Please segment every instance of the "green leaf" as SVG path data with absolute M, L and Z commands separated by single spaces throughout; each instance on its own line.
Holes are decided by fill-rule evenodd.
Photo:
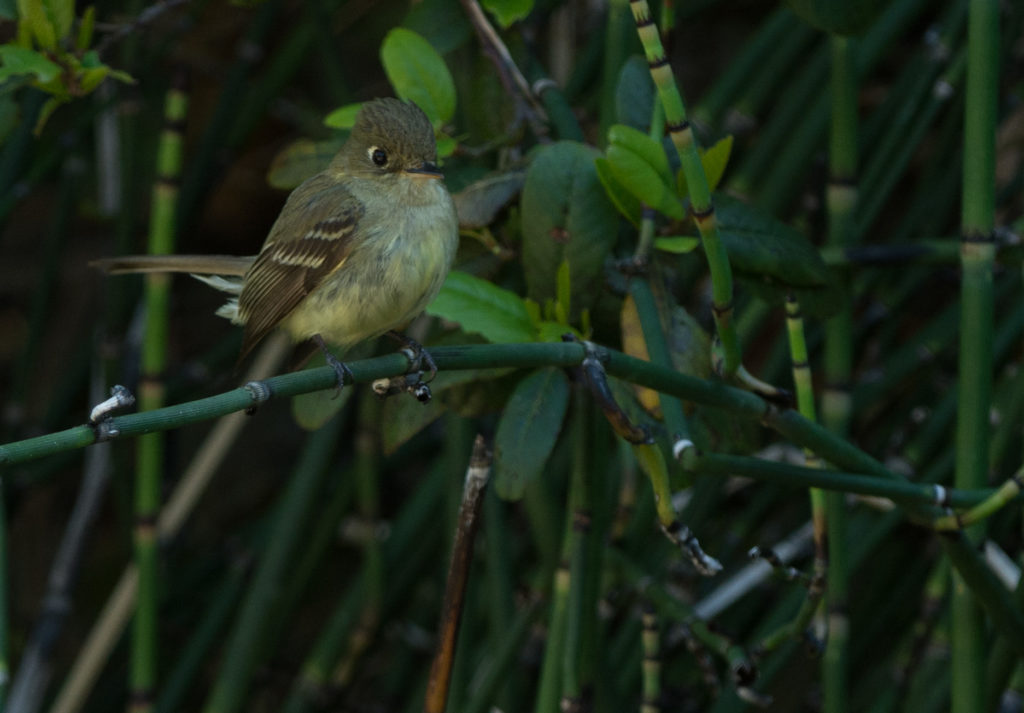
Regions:
M 69 98 L 61 96 L 53 96 L 44 103 L 40 110 L 35 124 L 33 128 L 33 132 L 36 136 L 40 135 L 46 123 L 55 110 L 61 105 L 69 101 Z
M 525 171 L 516 170 L 486 177 L 471 184 L 453 196 L 460 226 L 464 228 L 479 228 L 489 225 L 497 215 L 522 189 L 525 179 Z
M 563 318 L 563 324 L 568 324 L 567 316 L 570 311 L 571 303 L 571 272 L 569 262 L 564 259 L 559 268 L 556 276 L 557 294 L 556 304 L 564 311 L 565 320 Z
M 629 220 L 634 226 L 639 227 L 641 219 L 642 205 L 617 179 L 607 158 L 598 156 L 595 160 L 595 168 L 599 179 L 611 201 L 621 214 Z
M 682 204 L 675 192 L 667 157 L 662 144 L 642 132 L 624 125 L 615 125 L 609 129 L 609 144 L 606 153 L 610 168 L 615 177 L 636 199 L 662 213 L 680 221 L 685 215 Z
M 287 146 L 275 156 L 268 171 L 267 180 L 272 187 L 291 191 L 308 178 L 323 170 L 340 148 L 343 142 L 341 137 L 329 140 L 316 142 L 308 139 L 300 139 Z
M 701 162 L 710 191 L 714 191 L 719 184 L 724 174 L 730 156 L 733 143 L 733 135 L 728 135 L 706 150 L 700 149 L 700 156 Z M 676 178 L 678 194 L 682 197 L 688 196 L 689 191 L 684 172 L 680 169 Z
M 624 148 L 637 155 L 655 171 L 662 182 L 666 185 L 672 185 L 672 176 L 669 166 L 668 159 L 662 143 L 654 139 L 647 134 L 631 127 L 623 125 L 614 125 L 608 130 L 609 145 Z
M 675 192 L 663 180 L 654 167 L 641 156 L 627 148 L 613 144 L 607 148 L 607 158 L 611 171 L 622 186 L 639 201 L 668 216 L 680 221 L 685 215 L 683 207 Z
M 95 22 L 95 7 L 91 5 L 85 9 L 80 22 L 75 42 L 75 46 L 78 51 L 84 51 L 91 45 Z
M 655 238 L 654 245 L 656 249 L 671 253 L 680 254 L 688 253 L 694 250 L 700 243 L 700 239 L 695 236 L 668 236 Z
M 727 135 L 712 146 L 701 153 L 701 160 L 710 190 L 714 191 L 720 183 L 729 159 L 733 145 L 733 135 Z
M 571 269 L 573 318 L 594 302 L 603 284 L 604 263 L 617 236 L 619 222 L 614 207 L 601 186 L 594 163 L 595 152 L 578 142 L 560 141 L 543 147 L 536 152 L 528 170 L 521 200 L 522 232 L 523 243 L 522 256 L 529 297 L 541 303 L 556 296 L 556 273 L 563 260 L 567 260 Z
M 495 16 L 502 28 L 506 28 L 515 22 L 526 17 L 533 8 L 533 0 L 482 0 L 482 5 Z
M 70 34 L 74 17 L 74 0 L 42 0 L 43 9 L 56 34 L 58 40 L 68 37 Z
M 83 69 L 79 75 L 79 80 L 82 94 L 87 94 L 91 92 L 105 79 L 109 76 L 111 71 L 109 67 L 105 66 Z
M 413 101 L 425 112 L 436 128 L 449 121 L 454 115 L 456 100 L 454 81 L 442 58 L 426 39 L 410 30 L 399 27 L 391 30 L 385 38 L 380 51 L 382 63 L 389 80 L 400 98 Z
M 557 440 L 568 405 L 569 387 L 568 380 L 563 370 L 553 367 L 546 367 L 535 371 L 520 382 L 510 398 L 499 422 L 495 438 L 494 459 L 496 493 L 505 500 L 519 500 L 528 483 L 540 474 Z
M 59 75 L 61 70 L 59 66 L 37 51 L 14 45 L 0 45 L 0 81 L 5 81 L 12 76 L 26 74 L 31 75 L 36 81 L 45 83 L 56 79 Z
M 56 33 L 56 29 L 49 18 L 41 0 L 18 0 L 19 25 L 26 27 L 35 44 L 43 49 L 52 50 L 56 49 L 59 37 Z
M 439 53 L 445 54 L 461 46 L 473 37 L 473 29 L 463 10 L 459 0 L 418 0 L 409 4 L 409 11 L 401 25 L 423 36 Z
M 534 341 L 534 328 L 525 304 L 519 296 L 492 283 L 464 272 L 454 270 L 449 273 L 440 293 L 426 309 L 427 313 L 460 324 L 465 331 L 480 334 L 493 343 L 521 343 Z
M 350 129 L 354 126 L 357 115 L 362 106 L 362 103 L 351 103 L 338 108 L 329 113 L 325 118 L 323 123 L 330 128 L 341 129 Z
M 652 109 L 654 105 L 655 89 L 648 64 L 642 55 L 633 55 L 623 64 L 619 75 L 615 93 L 616 119 L 618 123 L 643 131 L 647 130 L 650 124 Z
M 814 246 L 798 231 L 737 199 L 718 193 L 713 197 L 720 234 L 733 266 L 739 271 L 770 278 L 776 282 L 792 287 L 823 287 L 829 280 L 827 267 Z

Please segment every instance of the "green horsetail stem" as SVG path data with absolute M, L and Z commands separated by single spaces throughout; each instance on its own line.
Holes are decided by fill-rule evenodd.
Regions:
M 989 416 L 992 388 L 994 305 L 993 293 L 996 117 L 999 80 L 999 3 L 995 0 L 971 0 L 968 7 L 968 46 L 963 145 L 961 262 L 962 266 L 958 404 L 957 411 L 955 485 L 959 488 L 983 487 L 987 483 L 989 456 Z M 986 623 L 974 593 L 959 574 L 954 575 L 952 609 L 952 713 L 982 710 L 985 702 Z M 978 522 L 965 530 L 968 541 L 977 545 L 984 537 L 985 527 Z
M 692 215 L 697 225 L 710 269 L 712 284 L 713 314 L 722 350 L 721 373 L 726 376 L 734 376 L 740 368 L 742 361 L 738 339 L 733 320 L 733 289 L 731 268 L 726 250 L 721 240 L 711 198 L 709 185 L 701 163 L 696 140 L 687 117 L 683 99 L 677 86 L 656 25 L 651 17 L 650 9 L 646 0 L 631 0 L 630 5 L 652 77 L 662 103 L 669 136 L 677 151 L 689 190 Z
M 138 572 L 138 597 L 132 635 L 130 708 L 133 713 L 152 711 L 157 674 L 158 628 L 158 547 L 156 527 L 163 471 L 164 440 L 162 432 L 141 435 L 137 445 L 135 499 L 135 522 L 133 536 L 134 557 Z M 184 87 L 183 75 L 179 75 L 167 93 L 164 110 L 164 127 L 160 136 L 157 152 L 156 181 L 153 189 L 148 248 L 151 255 L 173 253 L 176 230 L 175 216 L 182 162 L 183 128 L 188 102 Z M 148 274 L 145 281 L 146 324 L 142 347 L 139 405 L 143 411 L 163 407 L 164 397 L 163 373 L 166 363 L 170 276 L 166 274 Z
M 654 609 L 648 605 L 644 609 L 642 613 L 642 644 L 643 652 L 641 713 L 658 713 L 661 709 L 659 702 L 661 695 L 661 678 L 660 635 L 657 615 Z
M 829 181 L 826 194 L 829 245 L 845 247 L 852 243 L 858 191 L 857 179 L 858 157 L 858 122 L 857 59 L 853 42 L 848 38 L 836 35 L 830 38 L 831 62 L 831 104 L 829 138 Z M 825 593 L 829 633 L 822 665 L 824 713 L 845 713 L 849 708 L 847 591 L 848 587 L 845 497 L 840 493 L 828 493 L 824 498 L 828 548 L 828 585 Z M 854 321 L 851 302 L 847 296 L 839 312 L 825 323 L 825 370 L 827 399 L 823 415 L 826 427 L 842 437 L 848 433 L 852 412 L 850 388 L 854 359 Z M 849 286 L 850 272 L 842 269 L 840 278 Z

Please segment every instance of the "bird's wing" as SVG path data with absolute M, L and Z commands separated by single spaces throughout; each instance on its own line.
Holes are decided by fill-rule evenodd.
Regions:
M 344 187 L 335 183 L 318 190 L 303 192 L 301 188 L 291 195 L 260 253 L 246 275 L 238 306 L 240 319 L 245 325 L 241 359 L 330 274 L 342 266 L 349 253 L 363 213 L 363 206 Z M 288 227 L 282 225 L 284 218 L 294 212 L 302 218 Z

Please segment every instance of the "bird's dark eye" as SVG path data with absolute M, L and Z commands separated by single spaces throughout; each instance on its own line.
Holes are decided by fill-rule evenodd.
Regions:
M 371 160 L 376 166 L 381 167 L 385 166 L 388 161 L 388 157 L 386 151 L 378 147 L 370 147 L 369 154 Z

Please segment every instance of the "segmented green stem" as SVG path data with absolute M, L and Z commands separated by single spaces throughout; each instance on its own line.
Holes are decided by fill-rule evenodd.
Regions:
M 678 153 L 690 193 L 691 212 L 700 232 L 712 279 L 713 314 L 722 350 L 721 369 L 724 375 L 732 377 L 740 368 L 742 361 L 738 339 L 733 320 L 733 289 L 731 268 L 726 250 L 720 236 L 709 186 L 701 163 L 696 140 L 686 114 L 684 102 L 677 86 L 657 28 L 651 17 L 650 9 L 646 0 L 631 0 L 630 5 L 652 77 L 664 108 L 666 123 L 672 142 Z
M 661 675 L 660 640 L 657 615 L 653 608 L 645 608 L 642 614 L 642 633 L 643 667 L 641 713 L 658 713 L 661 708 L 659 702 L 661 691 Z
M 157 524 L 163 468 L 164 439 L 162 433 L 150 433 L 140 437 L 137 446 L 135 509 L 135 522 L 133 540 L 135 560 L 138 572 L 138 600 L 132 635 L 130 710 L 136 713 L 152 711 L 157 672 L 158 630 L 158 559 Z M 188 103 L 183 87 L 179 84 L 169 90 L 165 103 L 165 123 L 158 146 L 156 183 L 153 190 L 149 235 L 149 251 L 152 255 L 173 253 L 176 230 L 175 216 L 182 159 L 182 127 Z M 142 348 L 138 406 L 143 410 L 161 408 L 164 400 L 163 374 L 166 362 L 170 277 L 165 274 L 150 274 L 145 280 L 146 325 Z
M 999 74 L 999 3 L 995 0 L 971 0 L 969 7 L 963 179 L 962 189 L 961 304 L 955 483 L 958 488 L 982 488 L 987 482 L 992 375 L 993 295 L 995 172 L 995 136 Z M 952 611 L 952 713 L 982 710 L 984 703 L 985 622 L 973 592 L 967 588 L 959 573 L 954 576 Z M 968 539 L 977 544 L 984 536 L 984 527 L 977 523 L 966 530 Z

